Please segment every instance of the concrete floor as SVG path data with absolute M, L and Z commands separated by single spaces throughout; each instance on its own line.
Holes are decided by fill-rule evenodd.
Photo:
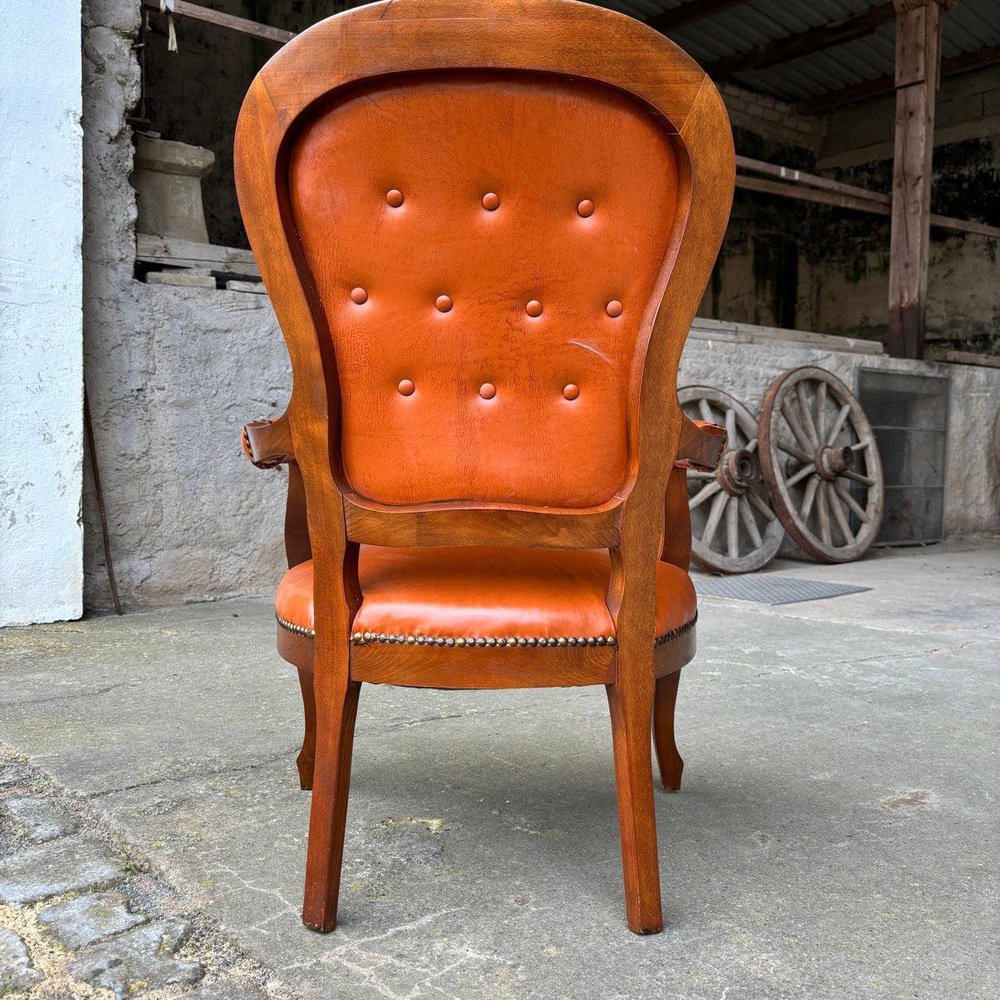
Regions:
M 298 923 L 309 795 L 298 790 L 293 760 L 299 739 L 299 702 L 293 674 L 273 653 L 273 614 L 267 601 L 234 601 L 0 633 L 0 738 L 102 813 L 105 821 L 178 890 L 191 907 L 210 916 L 303 998 L 768 998 L 994 998 L 1000 994 L 1000 820 L 996 763 L 1000 716 L 1000 541 L 992 539 L 872 553 L 864 562 L 840 567 L 781 562 L 768 572 L 871 586 L 871 592 L 773 608 L 702 598 L 698 658 L 684 673 L 679 701 L 679 745 L 687 763 L 682 793 L 657 795 L 666 931 L 656 937 L 636 938 L 624 926 L 609 726 L 603 690 L 453 694 L 366 686 L 359 715 L 339 931 L 316 936 Z

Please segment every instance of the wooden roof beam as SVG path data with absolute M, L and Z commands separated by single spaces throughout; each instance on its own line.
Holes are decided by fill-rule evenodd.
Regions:
M 664 34 L 680 29 L 689 25 L 744 4 L 748 0 L 690 0 L 679 7 L 667 10 L 647 20 L 647 24 Z
M 762 69 L 857 39 L 871 34 L 881 25 L 894 21 L 896 16 L 893 2 L 886 2 L 862 12 L 795 35 L 788 36 L 718 60 L 706 66 L 706 70 L 713 79 L 723 79 L 742 72 Z
M 794 105 L 794 111 L 803 114 L 817 114 L 893 92 L 895 88 L 895 77 L 889 75 L 806 100 Z M 957 55 L 941 61 L 941 75 L 942 79 L 977 69 L 983 68 L 1000 63 L 1000 45 L 996 45 Z

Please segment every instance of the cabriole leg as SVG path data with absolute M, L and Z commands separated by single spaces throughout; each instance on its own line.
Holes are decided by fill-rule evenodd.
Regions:
M 301 789 L 308 790 L 313 787 L 316 735 L 316 709 L 312 670 L 297 668 L 302 697 L 304 714 L 304 730 L 303 743 L 296 761 Z
M 641 934 L 661 932 L 663 924 L 662 919 L 650 742 L 650 730 L 653 702 L 653 682 L 630 685 L 620 683 L 607 686 L 612 730 L 628 929 Z
M 333 683 L 334 691 L 322 693 L 318 704 L 317 751 L 308 843 L 303 921 L 308 928 L 321 932 L 331 932 L 336 926 L 346 818 L 347 813 L 354 729 L 361 683 L 346 680 Z
M 676 747 L 674 726 L 676 697 L 681 671 L 677 670 L 657 680 L 654 705 L 653 736 L 662 785 L 664 789 L 671 791 L 679 791 L 684 763 Z

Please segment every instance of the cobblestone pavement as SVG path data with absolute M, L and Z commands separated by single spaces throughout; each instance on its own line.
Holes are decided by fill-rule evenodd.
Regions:
M 148 1000 L 292 1000 L 296 995 L 248 957 L 230 940 L 103 829 L 84 801 L 64 795 L 50 780 L 0 744 L 0 997 L 10 1000 L 21 997 L 58 1000 L 144 997 Z

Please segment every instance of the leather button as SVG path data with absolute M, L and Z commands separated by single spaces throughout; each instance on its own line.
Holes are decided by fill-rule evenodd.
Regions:
M 480 388 L 479 393 L 482 398 L 487 400 L 495 398 L 496 393 L 496 389 L 494 385 L 490 383 L 484 383 Z
M 584 199 L 579 202 L 577 209 L 578 215 L 583 218 L 588 218 L 593 214 L 595 206 L 593 202 L 589 199 Z
M 365 303 L 368 298 L 368 293 L 363 287 L 356 287 L 351 291 L 350 296 L 351 300 L 356 304 L 360 305 Z
M 440 312 L 445 313 L 451 310 L 453 306 L 453 301 L 448 295 L 439 295 L 436 300 L 436 307 Z
M 617 300 L 610 300 L 606 306 L 606 312 L 609 317 L 616 318 L 622 314 L 623 310 L 623 306 L 621 302 Z
M 415 388 L 413 381 L 407 379 L 403 379 L 398 384 L 398 390 L 401 395 L 406 396 L 411 396 Z
M 386 202 L 390 207 L 397 208 L 403 204 L 404 198 L 402 192 L 397 189 L 390 189 L 386 195 Z
M 574 400 L 578 398 L 580 390 L 576 384 L 571 383 L 564 386 L 563 393 L 564 397 L 568 400 Z
M 499 196 L 493 192 L 488 192 L 482 196 L 482 206 L 488 211 L 493 211 L 497 209 L 500 203 Z
M 543 309 L 541 302 L 537 300 L 530 300 L 526 305 L 526 311 L 529 316 L 534 317 L 541 316 Z

